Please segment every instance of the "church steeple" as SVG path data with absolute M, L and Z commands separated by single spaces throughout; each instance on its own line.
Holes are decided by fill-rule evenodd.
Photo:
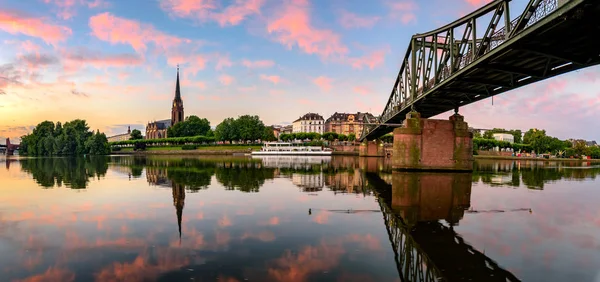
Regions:
M 184 113 L 183 102 L 181 98 L 180 88 L 179 75 L 179 66 L 177 66 L 177 74 L 176 83 L 175 96 L 173 102 L 172 109 L 171 122 L 171 126 L 172 126 L 180 122 L 184 121 Z
M 180 90 L 179 75 L 179 66 L 177 66 L 177 74 L 176 85 L 175 96 L 175 100 L 181 100 Z

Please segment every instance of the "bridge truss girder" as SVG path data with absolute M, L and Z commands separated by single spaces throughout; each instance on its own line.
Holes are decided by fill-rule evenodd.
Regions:
M 541 33 L 545 32 L 562 21 L 576 20 L 584 6 L 600 7 L 597 1 L 591 0 L 530 0 L 525 9 L 517 18 L 511 20 L 511 0 L 496 0 L 456 21 L 438 29 L 422 34 L 416 34 L 411 39 L 387 103 L 376 123 L 364 127 L 364 132 L 361 138 L 371 140 L 389 132 L 391 127 L 382 125 L 389 123 L 401 123 L 406 113 L 415 109 L 421 112 L 421 108 L 440 108 L 430 114 L 422 113 L 422 117 L 428 117 L 541 80 L 577 69 L 600 63 L 598 54 L 579 53 L 573 51 L 565 53 L 544 46 L 543 42 L 523 43 L 523 38 L 537 36 L 534 31 Z M 440 107 L 431 106 L 432 101 L 440 102 Z

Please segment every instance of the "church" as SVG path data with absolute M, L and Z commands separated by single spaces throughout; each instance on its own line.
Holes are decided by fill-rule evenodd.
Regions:
M 183 102 L 181 98 L 179 78 L 179 66 L 177 69 L 177 76 L 175 94 L 172 104 L 171 118 L 169 119 L 161 120 L 148 123 L 146 127 L 146 139 L 154 139 L 167 138 L 167 129 L 172 126 L 180 122 L 184 121 L 184 113 Z

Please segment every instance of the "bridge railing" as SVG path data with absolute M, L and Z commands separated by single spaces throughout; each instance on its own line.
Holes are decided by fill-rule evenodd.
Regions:
M 511 20 L 509 0 L 496 0 L 466 16 L 441 28 L 422 34 L 417 34 L 412 37 L 387 103 L 380 117 L 379 123 L 385 123 L 399 113 L 412 105 L 414 101 L 427 93 L 441 83 L 449 79 L 490 52 L 538 21 L 555 11 L 558 7 L 558 0 L 530 0 L 525 9 L 519 16 Z M 447 101 L 457 106 L 459 102 L 453 101 Z M 483 26 L 484 33 L 476 32 Z M 366 131 L 371 132 L 374 127 L 369 127 Z M 460 92 L 460 88 L 455 91 Z

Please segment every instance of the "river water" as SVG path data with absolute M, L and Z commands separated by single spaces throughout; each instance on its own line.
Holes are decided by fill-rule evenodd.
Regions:
M 378 158 L 332 157 L 153 157 L 111 156 L 112 157 L 8 159 L 0 170 L 0 281 L 600 281 L 600 182 L 597 178 L 600 168 L 592 164 L 524 161 L 477 161 L 474 173 L 415 173 L 391 172 L 388 160 Z

